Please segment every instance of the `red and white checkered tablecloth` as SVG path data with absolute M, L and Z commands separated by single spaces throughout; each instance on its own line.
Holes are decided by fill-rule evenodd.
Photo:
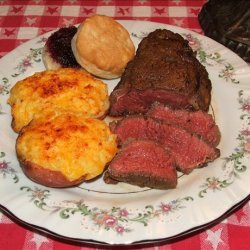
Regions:
M 22 43 L 44 33 L 59 27 L 68 26 L 80 23 L 87 17 L 96 13 L 108 15 L 118 19 L 141 20 L 155 21 L 182 27 L 202 33 L 197 17 L 200 10 L 206 0 L 167 0 L 163 1 L 145 0 L 129 0 L 125 1 L 113 0 L 66 0 L 62 1 L 56 0 L 0 0 L 0 57 L 2 57 Z M 227 249 L 244 250 L 250 249 L 250 203 L 249 201 L 243 206 L 236 210 L 222 221 L 206 229 L 172 242 L 156 244 L 149 246 L 132 247 L 132 249 L 157 249 L 161 250 L 180 249 L 201 249 L 208 250 L 212 249 L 223 250 Z M 61 241 L 39 233 L 18 224 L 6 215 L 0 212 L 0 249 L 6 250 L 33 249 L 45 250 L 50 249 L 66 250 L 81 249 L 104 249 L 103 247 L 90 245 L 78 245 Z M 120 246 L 115 249 L 121 249 Z
M 201 32 L 197 19 L 197 16 L 201 7 L 205 0 L 182 0 L 160 1 L 139 0 L 135 1 L 127 0 L 128 1 L 96 0 L 85 0 L 87 1 L 73 0 L 58 1 L 54 0 L 49 1 L 41 0 L 0 0 L 0 36 L 1 42 L 0 55 L 2 56 L 22 43 L 44 33 L 59 27 L 67 26 L 80 23 L 87 17 L 97 13 L 111 16 L 117 19 L 141 20 L 145 20 L 161 22 L 192 29 L 196 31 Z

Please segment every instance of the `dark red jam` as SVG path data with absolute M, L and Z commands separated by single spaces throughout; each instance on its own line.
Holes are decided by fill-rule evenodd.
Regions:
M 57 31 L 52 34 L 48 39 L 46 43 L 47 49 L 54 61 L 58 63 L 64 68 L 68 67 L 79 68 L 81 67 L 77 62 L 72 51 L 71 46 L 71 41 L 73 37 L 76 33 L 77 32 L 77 28 L 73 26 L 69 27 L 67 27 L 61 28 Z

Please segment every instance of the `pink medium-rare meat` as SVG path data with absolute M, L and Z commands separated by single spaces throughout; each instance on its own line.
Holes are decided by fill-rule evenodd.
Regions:
M 117 134 L 119 142 L 122 145 L 126 140 L 131 139 L 148 139 L 153 140 L 161 144 L 166 148 L 170 150 L 175 160 L 178 170 L 186 174 L 188 174 L 194 169 L 214 160 L 219 157 L 220 153 L 219 149 L 215 148 L 207 143 L 197 136 L 178 126 L 171 124 L 152 118 L 147 117 L 140 115 L 136 115 L 134 116 L 129 116 L 122 119 L 111 125 L 111 129 L 113 133 Z
M 147 116 L 162 120 L 168 123 L 174 124 L 200 136 L 203 140 L 215 147 L 219 144 L 221 136 L 220 133 L 219 128 L 216 124 L 212 116 L 212 115 L 200 110 L 192 112 L 182 109 L 173 109 L 169 107 L 160 104 L 152 105 L 152 108 L 147 112 Z
M 212 86 L 205 68 L 196 58 L 187 40 L 183 39 L 181 35 L 177 34 L 165 29 L 163 30 L 157 29 L 142 40 L 139 45 L 135 56 L 133 60 L 129 62 L 120 81 L 110 95 L 110 116 L 117 116 L 131 114 L 145 113 L 155 101 L 165 104 L 171 105 L 178 108 L 182 108 L 194 110 L 202 110 L 207 111 L 209 107 L 211 98 L 211 90 Z
M 147 187 L 159 189 L 171 189 L 177 187 L 177 172 L 175 166 L 174 160 L 171 154 L 161 145 L 154 141 L 150 140 L 145 140 L 134 140 L 126 142 L 115 157 L 111 162 L 105 174 L 106 183 L 112 183 L 112 179 L 113 180 L 121 182 L 125 182 L 133 185 L 137 185 L 141 187 Z M 107 179 L 111 177 L 111 182 Z
M 164 104 L 169 104 L 170 102 L 173 106 L 178 108 L 187 107 L 188 99 L 186 96 L 170 91 L 152 88 L 147 89 L 143 90 L 139 90 L 135 88 L 128 89 L 124 88 L 120 88 L 122 89 L 117 89 L 111 93 L 110 98 L 110 110 L 109 114 L 112 116 L 117 116 L 131 114 L 140 114 L 146 113 L 153 103 L 157 101 Z

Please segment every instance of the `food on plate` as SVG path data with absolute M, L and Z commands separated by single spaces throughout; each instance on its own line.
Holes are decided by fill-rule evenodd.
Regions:
M 17 82 L 10 92 L 10 96 L 8 102 L 11 106 L 11 110 L 13 118 L 12 123 L 12 127 L 15 132 L 19 132 L 25 126 L 36 116 L 38 116 L 45 112 L 56 109 L 65 112 L 76 112 L 90 117 L 97 118 L 103 117 L 106 113 L 109 107 L 108 92 L 107 85 L 100 80 L 96 79 L 89 74 L 84 72 L 83 70 L 70 68 L 62 68 L 55 70 L 50 70 L 37 73 L 20 81 Z
M 17 156 L 25 174 L 34 181 L 50 187 L 67 187 L 77 185 L 84 181 L 91 180 L 102 174 L 105 169 L 104 180 L 107 183 L 125 182 L 134 185 L 159 189 L 171 189 L 177 187 L 177 171 L 188 174 L 198 167 L 202 167 L 220 156 L 220 150 L 216 147 L 220 141 L 220 131 L 212 116 L 207 113 L 211 100 L 211 84 L 206 69 L 196 58 L 188 42 L 179 35 L 168 30 L 155 30 L 142 40 L 134 57 L 134 46 L 126 29 L 110 17 L 97 15 L 86 19 L 76 31 L 75 27 L 63 28 L 51 35 L 44 48 L 43 60 L 48 68 L 60 68 L 37 73 L 20 81 L 12 88 L 8 102 L 11 106 L 13 130 L 19 133 L 16 144 Z M 110 79 L 118 77 L 122 74 L 120 81 L 109 97 L 106 84 L 90 75 L 91 74 L 103 78 Z M 60 54 L 54 46 L 63 42 L 69 51 L 70 40 L 72 49 L 71 54 Z M 108 111 L 111 116 L 123 116 L 108 124 L 96 118 L 104 118 Z M 72 56 L 88 73 L 79 68 L 72 68 Z M 65 57 L 67 66 L 63 67 Z M 60 59 L 55 59 L 57 55 Z
M 61 68 L 66 68 L 70 67 L 75 68 L 81 68 L 81 67 L 77 62 L 72 51 L 71 46 L 71 41 L 73 37 L 76 33 L 77 32 L 77 28 L 73 26 L 69 27 L 67 27 L 61 28 L 55 32 L 51 34 L 46 42 L 44 47 L 43 49 L 42 56 L 43 62 L 46 68 L 47 69 L 51 70 Z
M 155 101 L 178 108 L 184 108 L 194 110 L 199 110 L 208 111 L 211 98 L 211 83 L 208 77 L 208 74 L 205 68 L 196 58 L 194 53 L 189 45 L 187 40 L 183 39 L 181 35 L 177 34 L 165 29 L 163 30 L 157 29 L 151 33 L 141 41 L 136 52 L 134 59 L 129 62 L 118 84 L 112 92 L 110 96 L 110 116 L 117 116 L 129 114 L 145 113 Z
M 85 70 L 94 75 L 103 78 L 110 79 L 120 77 L 123 72 L 126 65 L 134 56 L 135 50 L 133 43 L 127 30 L 112 18 L 104 15 L 95 15 L 86 19 L 78 28 L 78 30 L 72 40 L 72 50 L 77 61 Z
M 162 120 L 168 123 L 177 125 L 199 136 L 205 141 L 215 147 L 219 144 L 221 136 L 220 133 L 219 128 L 213 119 L 212 115 L 200 110 L 192 112 L 182 109 L 173 109 L 168 106 L 166 106 L 159 104 L 154 104 L 148 112 L 147 111 L 147 116 Z
M 169 124 L 163 121 L 156 119 L 140 115 L 133 115 L 122 118 L 121 120 L 112 122 L 110 125 L 111 131 L 117 135 L 118 139 L 118 143 L 121 145 L 129 139 L 146 139 L 153 140 L 157 142 L 162 145 L 170 151 L 174 158 L 176 163 L 177 169 L 185 174 L 188 174 L 194 170 L 195 168 L 203 166 L 207 163 L 212 161 L 219 157 L 220 153 L 220 150 L 207 143 L 195 134 L 191 133 L 177 125 L 173 124 Z
M 161 145 L 154 141 L 150 140 L 142 140 L 133 140 L 125 143 L 118 153 L 112 161 L 105 173 L 104 181 L 107 183 L 113 183 L 117 181 L 120 181 L 144 187 L 144 186 L 152 188 L 161 189 L 171 189 L 176 187 L 177 183 L 177 173 L 174 160 L 170 152 Z
M 28 126 L 22 129 L 17 139 L 16 146 L 17 155 L 25 174 L 34 181 L 46 186 L 55 187 L 66 187 L 76 185 L 83 181 L 90 180 L 94 178 L 102 173 L 106 165 L 114 156 L 117 150 L 116 141 L 116 136 L 111 133 L 107 124 L 103 121 L 71 113 L 63 113 L 58 115 L 56 112 L 51 112 L 31 121 Z
M 153 149 L 155 143 L 155 148 L 160 148 L 173 158 L 172 167 L 185 174 L 189 174 L 195 169 L 217 159 L 220 155 L 220 150 L 216 148 L 220 141 L 221 136 L 219 129 L 211 115 L 207 113 L 211 100 L 211 92 L 212 86 L 205 68 L 196 58 L 194 53 L 186 40 L 179 35 L 168 30 L 158 30 L 152 32 L 142 40 L 138 47 L 134 59 L 129 62 L 119 82 L 110 95 L 110 106 L 109 115 L 121 117 L 110 124 L 111 131 L 117 135 L 120 150 L 117 155 L 111 162 L 104 177 L 105 183 L 113 183 L 120 181 L 138 185 L 162 189 L 167 189 L 175 186 L 168 186 L 168 180 L 164 186 L 162 178 L 157 187 L 156 176 L 161 173 L 157 160 L 161 161 L 161 154 L 157 155 Z M 145 139 L 152 149 L 144 152 Z M 174 178 L 167 174 L 161 177 L 169 178 L 170 184 Z M 151 160 L 156 164 L 151 165 Z

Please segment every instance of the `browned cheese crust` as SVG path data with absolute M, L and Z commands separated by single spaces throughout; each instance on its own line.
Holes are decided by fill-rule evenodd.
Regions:
M 90 180 L 96 177 L 102 173 L 107 163 L 111 161 L 117 151 L 116 136 L 111 133 L 107 124 L 103 121 L 70 113 L 57 115 L 56 113 L 51 113 L 33 120 L 28 126 L 24 127 L 18 136 L 16 146 L 17 156 L 21 164 L 22 169 L 27 176 L 34 181 L 46 186 L 55 187 L 66 187 L 75 185 L 85 180 Z
M 52 111 L 56 109 L 61 112 L 75 112 L 89 117 L 98 118 L 104 116 L 107 111 L 109 106 L 107 85 L 101 81 L 96 79 L 89 74 L 80 69 L 66 68 L 55 70 L 49 70 L 37 73 L 20 81 L 18 81 L 12 89 L 8 101 L 11 106 L 11 110 L 13 118 L 12 127 L 15 132 L 18 132 L 34 118 L 46 112 Z

